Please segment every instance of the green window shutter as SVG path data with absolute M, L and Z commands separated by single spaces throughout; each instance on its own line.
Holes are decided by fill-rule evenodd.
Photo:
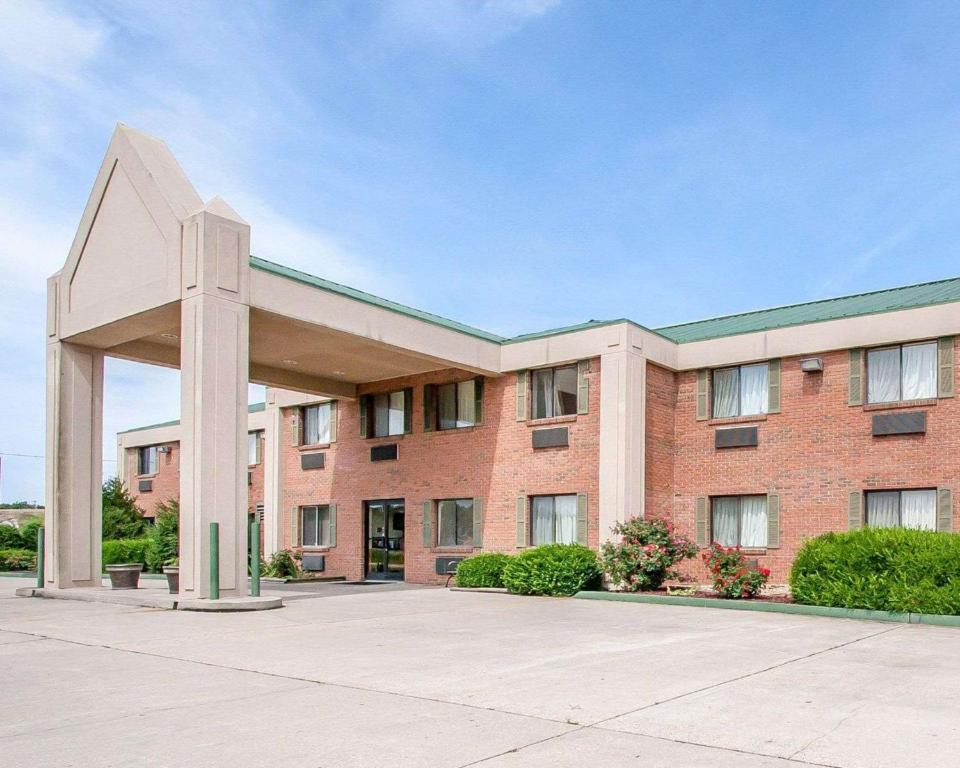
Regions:
M 359 415 L 359 430 L 361 438 L 366 438 L 370 436 L 369 429 L 369 414 L 371 402 L 371 395 L 363 395 L 358 399 Z
M 767 512 L 768 520 L 767 543 L 767 548 L 780 548 L 780 495 L 771 493 L 767 497 Z
M 412 433 L 413 397 L 413 388 L 411 387 L 403 390 L 404 394 L 404 433 L 408 434 Z
M 302 421 L 301 414 L 302 409 L 298 408 L 293 408 L 291 411 L 291 444 L 294 446 L 298 446 L 302 443 L 301 426 Z
M 332 444 L 337 441 L 338 404 L 337 401 L 331 401 L 329 405 L 330 407 L 330 416 L 329 439 Z
M 588 545 L 588 498 L 586 494 L 578 494 L 577 499 L 577 506 L 576 529 L 577 542 L 583 545 Z
M 475 388 L 474 392 L 475 396 L 475 424 L 478 425 L 482 424 L 483 420 L 483 404 L 484 382 L 484 377 L 479 376 L 475 378 Z
M 707 420 L 709 416 L 708 399 L 708 369 L 699 369 L 697 372 L 696 397 L 696 420 Z
M 943 337 L 938 340 L 938 398 L 953 398 L 955 389 L 954 384 L 955 377 L 954 370 L 954 337 Z
M 861 528 L 863 524 L 862 497 L 862 493 L 858 491 L 852 491 L 849 493 L 848 506 L 848 530 L 857 530 Z
M 433 515 L 434 505 L 432 500 L 423 501 L 422 526 L 422 539 L 423 547 L 427 549 L 434 547 L 433 538 Z
M 434 431 L 436 423 L 437 401 L 437 386 L 434 384 L 428 384 L 424 386 L 424 432 Z
M 529 372 L 525 370 L 517 372 L 516 393 L 516 421 L 525 421 L 528 417 L 528 380 Z
M 478 498 L 473 498 L 473 546 L 476 548 L 482 548 L 483 544 L 483 504 L 482 500 Z
M 863 349 L 851 349 L 849 352 L 849 378 L 848 405 L 857 406 L 862 405 L 863 399 L 862 389 L 863 373 Z
M 300 525 L 300 511 L 299 507 L 291 507 L 290 548 L 298 547 L 300 544 L 299 535 Z
M 768 361 L 768 413 L 779 413 L 781 410 L 781 361 L 778 359 Z
M 526 516 L 527 508 L 526 496 L 519 496 L 516 501 L 516 548 L 522 548 L 527 546 Z
M 590 371 L 590 364 L 589 360 L 583 360 L 578 362 L 577 367 L 578 371 L 577 388 L 577 414 L 587 414 L 589 409 L 589 381 L 586 376 Z
M 335 504 L 328 505 L 329 515 L 329 547 L 336 547 L 337 543 L 337 505 Z
M 708 515 L 708 501 L 707 497 L 697 497 L 695 509 L 695 534 L 697 546 L 703 548 L 709 546 L 710 542 Z
M 939 488 L 937 495 L 937 530 L 941 532 L 951 532 L 953 528 L 952 520 L 953 516 L 952 491 L 948 488 Z

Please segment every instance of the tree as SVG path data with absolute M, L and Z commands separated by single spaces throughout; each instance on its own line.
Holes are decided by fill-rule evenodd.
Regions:
M 158 505 L 156 509 L 155 523 L 147 534 L 148 540 L 146 555 L 147 566 L 150 571 L 159 572 L 164 565 L 169 565 L 179 555 L 179 504 L 177 499 L 170 499 L 166 502 Z
M 143 511 L 136 505 L 135 500 L 125 488 L 119 478 L 114 477 L 105 482 L 102 489 L 103 508 L 102 535 L 104 540 L 137 538 L 143 536 L 147 528 L 147 524 L 143 517 Z

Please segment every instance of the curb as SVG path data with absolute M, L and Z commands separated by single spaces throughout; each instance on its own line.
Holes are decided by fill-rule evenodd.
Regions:
M 791 603 L 779 603 L 756 601 L 673 596 L 659 596 L 630 593 L 598 592 L 580 592 L 573 596 L 580 599 L 711 608 L 719 609 L 817 616 L 886 622 L 960 627 L 960 616 L 913 613 L 906 613 L 861 609 L 852 609 Z

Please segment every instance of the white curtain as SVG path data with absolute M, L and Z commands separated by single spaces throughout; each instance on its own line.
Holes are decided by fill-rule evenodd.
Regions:
M 392 435 L 399 435 L 404 433 L 404 391 L 390 393 L 389 398 L 389 430 L 387 434 Z
M 463 499 L 455 501 L 456 509 L 456 545 L 471 546 L 473 543 L 473 501 L 470 499 Z
M 457 401 L 456 384 L 452 383 L 451 384 L 443 385 L 438 388 L 439 429 L 450 429 L 458 426 L 457 421 Z
M 533 497 L 532 502 L 532 509 L 531 544 L 537 545 L 550 543 L 554 542 L 555 530 L 554 497 Z
M 259 457 L 259 432 L 248 432 L 248 465 L 254 465 L 258 463 Z
M 734 497 L 722 497 L 713 499 L 712 506 L 712 540 L 728 547 L 736 546 L 738 537 L 738 499 Z
M 330 442 L 331 405 L 328 403 L 317 406 L 317 444 L 326 444 Z
M 720 418 L 735 416 L 739 415 L 739 369 L 735 368 L 715 370 L 713 374 L 713 417 Z
M 438 508 L 438 542 L 439 546 L 453 546 L 456 542 L 456 502 L 451 500 L 439 501 Z
M 900 348 L 892 349 L 875 349 L 868 352 L 867 366 L 868 380 L 868 402 L 875 403 L 896 401 L 900 399 Z
M 305 546 L 315 546 L 317 542 L 317 507 L 302 507 L 301 545 Z
M 534 399 L 533 408 L 533 418 L 547 418 L 554 416 L 552 389 L 552 384 L 553 374 L 552 370 L 537 370 L 533 372 L 533 395 Z
M 882 528 L 897 527 L 899 523 L 899 506 L 900 494 L 895 491 L 890 492 L 871 492 L 867 494 L 867 524 L 872 527 Z
M 761 364 L 742 366 L 740 370 L 740 415 L 766 414 L 768 407 L 768 364 Z
M 937 346 L 934 342 L 925 344 L 905 345 L 902 349 L 902 400 L 908 400 L 932 398 L 937 397 Z
M 740 545 L 745 548 L 765 548 L 767 544 L 767 501 L 766 496 L 741 496 Z
M 900 521 L 902 527 L 926 530 L 936 530 L 936 513 L 937 491 L 932 490 L 910 490 L 901 492 Z
M 476 420 L 475 411 L 475 380 L 469 380 L 457 384 L 457 414 L 456 427 L 462 427 L 474 425 Z
M 555 513 L 556 519 L 555 542 L 565 544 L 571 544 L 576 542 L 576 529 L 577 497 L 573 495 L 555 496 Z

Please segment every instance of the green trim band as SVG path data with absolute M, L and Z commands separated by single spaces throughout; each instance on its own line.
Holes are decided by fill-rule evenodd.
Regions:
M 960 627 L 960 616 L 894 612 L 807 605 L 795 603 L 782 603 L 748 600 L 739 600 L 677 596 L 649 595 L 634 593 L 596 592 L 586 592 L 582 591 L 573 596 L 579 599 L 672 605 L 690 607 L 702 607 L 720 609 L 818 616 L 862 620 Z

